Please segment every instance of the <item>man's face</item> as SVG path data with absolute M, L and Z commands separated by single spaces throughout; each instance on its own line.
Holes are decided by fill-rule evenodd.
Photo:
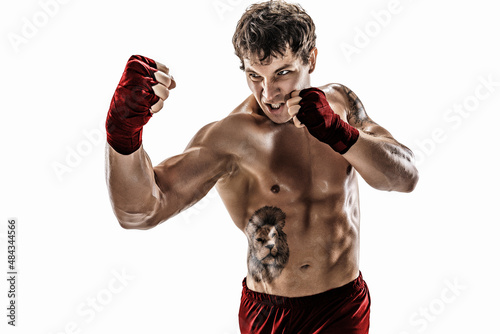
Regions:
M 248 59 L 243 60 L 248 85 L 264 114 L 272 121 L 279 124 L 287 122 L 291 119 L 285 103 L 288 98 L 290 98 L 290 93 L 295 90 L 301 90 L 310 87 L 310 74 L 313 70 L 315 65 L 316 49 L 311 52 L 311 56 L 308 63 L 304 64 L 301 58 L 296 56 L 288 49 L 283 57 L 271 57 L 271 59 L 263 64 L 259 62 Z

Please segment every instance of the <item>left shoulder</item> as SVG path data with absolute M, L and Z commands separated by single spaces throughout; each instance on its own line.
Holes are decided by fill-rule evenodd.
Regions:
M 374 135 L 379 135 L 389 137 L 391 136 L 388 131 L 373 121 L 368 115 L 359 97 L 349 88 L 344 85 L 337 83 L 332 83 L 320 87 L 325 93 L 329 102 L 334 106 L 334 111 L 339 111 L 344 115 L 347 122 L 351 125 L 366 133 Z
M 375 124 L 368 116 L 362 103 L 358 96 L 350 89 L 344 85 L 337 83 L 332 83 L 320 87 L 325 93 L 329 102 L 339 111 L 345 115 L 345 117 L 349 124 L 358 128 L 364 128 L 367 126 Z
M 347 87 L 341 84 L 337 83 L 331 83 L 318 87 L 324 92 L 327 97 L 328 101 L 333 104 L 341 106 L 346 112 L 348 116 L 350 111 L 355 110 L 356 105 L 355 104 L 359 99 L 355 93 Z
M 319 89 L 323 90 L 328 97 L 345 98 L 346 94 L 347 87 L 339 83 L 330 83 L 325 85 L 318 87 Z

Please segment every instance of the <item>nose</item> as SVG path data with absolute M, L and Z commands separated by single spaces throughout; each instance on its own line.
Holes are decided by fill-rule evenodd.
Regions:
M 264 247 L 269 248 L 267 249 L 272 250 L 274 248 L 274 244 L 269 244 Z
M 264 80 L 263 83 L 263 90 L 262 94 L 265 100 L 271 102 L 277 102 L 273 100 L 279 95 L 280 91 L 278 86 L 274 83 L 269 80 Z

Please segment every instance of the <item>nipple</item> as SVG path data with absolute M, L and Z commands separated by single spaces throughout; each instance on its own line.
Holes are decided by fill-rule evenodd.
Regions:
M 273 185 L 271 188 L 271 192 L 276 194 L 280 192 L 280 189 L 279 185 Z

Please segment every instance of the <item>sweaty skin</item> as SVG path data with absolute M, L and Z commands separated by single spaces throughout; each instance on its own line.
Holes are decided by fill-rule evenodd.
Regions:
M 233 149 L 238 150 L 237 166 L 217 182 L 217 189 L 236 225 L 243 231 L 254 213 L 265 206 L 272 206 L 278 208 L 286 214 L 283 231 L 286 235 L 289 252 L 288 262 L 279 276 L 270 281 L 262 280 L 258 283 L 250 271 L 247 277 L 247 285 L 251 290 L 289 297 L 310 295 L 343 285 L 355 279 L 359 273 L 359 211 L 358 188 L 356 173 L 352 166 L 339 154 L 310 135 L 306 128 L 297 128 L 293 123 L 275 124 L 259 112 L 259 108 L 252 96 L 239 107 L 225 120 L 236 123 L 233 128 L 239 129 L 240 144 Z M 335 86 L 321 88 L 333 96 Z
M 224 119 L 207 125 L 198 132 L 182 154 L 168 159 L 153 168 L 143 147 L 131 154 L 123 157 L 107 145 L 107 178 L 111 201 L 116 215 L 123 228 L 147 229 L 159 224 L 200 200 L 212 187 L 216 187 L 234 223 L 247 237 L 249 244 L 247 285 L 251 290 L 288 297 L 311 295 L 341 286 L 357 278 L 359 274 L 360 218 L 357 172 L 373 187 L 385 190 L 412 191 L 418 179 L 411 151 L 396 141 L 389 132 L 370 120 L 356 95 L 346 87 L 338 84 L 331 84 L 320 87 L 325 93 L 332 109 L 345 121 L 360 130 L 360 137 L 347 153 L 341 155 L 314 137 L 292 117 L 296 109 L 297 100 L 291 92 L 309 87 L 309 75 L 314 68 L 315 58 L 302 69 L 288 53 L 284 58 L 276 58 L 269 64 L 246 63 L 246 72 L 252 94 Z M 274 111 L 265 103 L 281 106 Z

